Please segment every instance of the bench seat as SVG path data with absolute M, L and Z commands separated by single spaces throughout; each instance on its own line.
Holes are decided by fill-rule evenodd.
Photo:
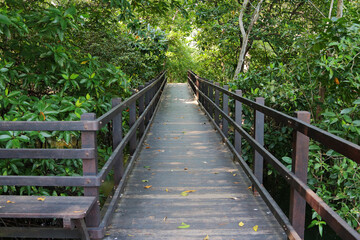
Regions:
M 48 196 L 44 197 L 38 196 L 26 196 L 4 195 L 0 195 L 0 218 L 56 218 L 63 219 L 63 226 L 65 229 L 72 230 L 76 227 L 82 239 L 89 239 L 89 238 L 84 219 L 89 211 L 96 202 L 96 197 L 68 197 Z M 34 237 L 34 235 L 31 236 L 31 228 L 23 227 L 17 229 L 16 227 L 0 227 L 0 237 L 15 237 L 16 234 L 19 237 L 26 237 L 27 234 L 21 233 L 22 231 L 30 233 L 29 237 Z M 39 232 L 41 228 L 32 228 L 37 230 L 33 232 Z M 44 227 L 43 229 L 50 233 L 48 228 Z

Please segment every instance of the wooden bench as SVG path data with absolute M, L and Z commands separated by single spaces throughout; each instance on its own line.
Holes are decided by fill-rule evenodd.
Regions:
M 89 236 L 84 219 L 90 209 L 96 202 L 96 197 L 52 197 L 48 196 L 44 197 L 36 196 L 26 196 L 0 195 L 0 218 L 33 218 L 52 219 L 54 218 L 63 219 L 63 228 L 45 227 L 0 227 L 0 237 L 16 237 L 31 238 L 35 237 L 42 238 L 47 238 L 51 237 L 58 238 L 64 238 L 75 237 L 88 240 Z

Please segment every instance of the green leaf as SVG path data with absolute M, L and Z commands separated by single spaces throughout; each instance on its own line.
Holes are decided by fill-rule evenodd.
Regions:
M 188 228 L 191 226 L 185 223 L 183 221 L 182 224 L 176 228 L 183 229 Z
M 354 101 L 353 104 L 360 104 L 360 99 L 358 99 Z
M 353 109 L 354 108 L 345 108 L 347 109 L 343 109 L 340 113 L 342 114 L 346 114 L 350 113 Z
M 71 136 L 69 132 L 65 132 L 64 137 L 66 143 L 69 144 L 71 139 Z
M 40 132 L 39 134 L 43 136 L 45 138 L 53 136 L 52 135 L 46 132 Z
M 66 75 L 64 74 L 63 74 L 62 73 L 62 77 L 67 80 L 70 78 Z
M 10 25 L 13 23 L 11 21 L 7 16 L 0 14 L 0 23 L 7 24 L 5 25 Z
M 17 174 L 19 174 L 19 172 L 17 166 L 15 164 L 11 163 L 10 165 L 12 170 Z
M 20 137 L 19 135 L 19 139 L 24 142 L 29 142 L 30 140 L 30 138 L 29 137 L 25 135 L 21 135 Z
M 7 141 L 11 139 L 12 137 L 9 135 L 0 135 L 0 142 L 3 141 Z
M 92 73 L 90 77 L 91 79 L 95 77 L 95 71 L 93 74 Z
M 356 120 L 352 122 L 354 126 L 360 126 L 360 120 Z
M 287 163 L 290 164 L 292 163 L 292 159 L 289 157 L 282 157 L 282 160 Z
M 328 117 L 334 117 L 337 115 L 335 113 L 331 112 L 325 112 L 320 115 L 322 115 Z
M 72 73 L 74 74 L 71 74 L 70 79 L 74 80 L 75 79 L 80 75 L 76 74 Z

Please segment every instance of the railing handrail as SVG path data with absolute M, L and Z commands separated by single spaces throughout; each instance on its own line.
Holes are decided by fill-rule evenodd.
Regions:
M 195 91 L 213 107 L 226 120 L 233 125 L 234 129 L 242 135 L 256 151 L 260 153 L 285 179 L 306 201 L 329 225 L 338 235 L 344 239 L 359 239 L 360 235 L 350 226 L 317 195 L 311 190 L 309 186 L 305 183 L 295 174 L 288 169 L 275 157 L 252 137 L 235 121 L 229 116 L 192 81 L 194 80 L 189 77 L 189 82 Z M 266 203 L 273 212 L 278 221 L 282 224 L 290 239 L 301 239 L 297 233 L 292 230 L 294 230 L 288 219 L 284 215 L 276 203 L 257 179 L 248 166 L 245 161 L 235 149 L 222 131 L 219 131 L 225 141 L 238 160 L 241 166 L 255 186 Z M 292 120 L 287 124 L 296 130 L 310 137 L 311 136 L 306 129 L 310 129 L 319 134 L 324 131 L 311 125 L 270 108 L 261 105 L 257 103 L 237 95 L 212 83 L 208 80 L 200 77 L 191 71 L 187 72 L 196 79 L 215 89 L 220 91 L 249 106 L 265 114 L 269 112 L 276 116 L 281 116 L 283 119 Z M 329 133 L 327 136 L 331 139 L 337 139 L 344 145 L 347 141 Z M 216 122 L 208 112 L 204 106 L 204 110 L 211 119 L 216 127 L 220 130 Z M 350 145 L 355 152 L 359 147 L 358 145 L 351 143 Z M 309 127 L 304 129 L 304 126 Z M 198 102 L 203 105 L 201 101 Z
M 341 138 L 333 134 L 323 130 L 317 127 L 283 113 L 272 108 L 262 105 L 251 100 L 237 95 L 235 93 L 220 87 L 212 83 L 208 79 L 197 76 L 194 72 L 190 71 L 188 72 L 197 78 L 197 79 L 226 94 L 234 99 L 239 101 L 254 109 L 259 111 L 270 117 L 274 118 L 275 121 L 280 122 L 292 128 L 317 141 L 349 158 L 359 164 L 360 164 L 360 146 L 347 140 Z

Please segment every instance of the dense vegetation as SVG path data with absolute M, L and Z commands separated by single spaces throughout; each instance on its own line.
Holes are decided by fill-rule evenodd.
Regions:
M 130 96 L 133 89 L 147 81 L 166 67 L 170 81 L 186 81 L 186 69 L 192 69 L 201 76 L 230 85 L 231 90 L 242 89 L 244 96 L 252 99 L 259 96 L 266 97 L 266 105 L 291 115 L 298 110 L 310 111 L 313 124 L 355 143 L 360 144 L 360 95 L 360 2 L 356 0 L 349 1 L 333 0 L 261 1 L 236 1 L 232 0 L 210 1 L 174 0 L 158 1 L 144 0 L 136 1 L 110 0 L 34 1 L 9 0 L 0 2 L 0 120 L 19 121 L 79 120 L 82 113 L 94 112 L 99 116 L 110 109 L 111 98 L 117 96 L 123 98 Z M 308 181 L 309 185 L 354 228 L 360 230 L 360 177 L 357 164 L 315 142 L 311 142 Z M 29 147 L 78 147 L 80 137 L 78 132 L 0 132 L 0 147 L 12 148 Z M 0 174 L 5 175 L 23 174 L 28 175 L 70 175 L 81 174 L 81 161 L 25 160 L 0 161 Z M 266 147 L 288 166 L 291 153 L 290 130 L 268 120 L 266 130 L 272 129 L 266 140 Z M 0 194 L 17 192 L 21 194 L 64 194 L 63 190 L 25 187 L 19 188 L 0 186 Z M 100 159 L 105 159 L 111 152 L 109 138 L 103 137 L 99 144 Z M 245 128 L 251 132 L 252 113 L 245 110 Z M 321 233 L 324 222 L 314 212 L 312 225 L 317 225 Z M 268 175 L 276 175 L 272 168 L 267 168 Z M 66 194 L 73 194 L 74 189 L 68 189 Z M 250 152 L 250 147 L 244 144 L 243 148 Z M 107 129 L 100 134 L 107 136 Z M 251 156 L 246 159 L 251 163 Z

